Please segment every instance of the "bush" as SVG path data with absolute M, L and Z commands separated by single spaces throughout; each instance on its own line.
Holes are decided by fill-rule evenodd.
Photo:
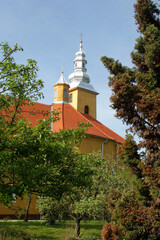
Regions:
M 119 239 L 118 226 L 116 224 L 112 223 L 109 223 L 105 225 L 104 224 L 103 228 L 101 236 L 102 236 L 102 240 L 117 240 Z

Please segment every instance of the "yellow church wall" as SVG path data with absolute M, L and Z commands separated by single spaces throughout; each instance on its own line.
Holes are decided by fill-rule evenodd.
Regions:
M 72 94 L 72 101 L 69 101 L 70 106 L 71 105 L 76 109 L 77 109 L 78 101 L 78 90 L 76 89 L 77 90 L 72 91 L 74 90 L 70 91 L 72 90 L 69 90 L 69 94 Z
M 92 117 L 96 118 L 96 95 L 87 91 L 81 90 L 79 88 L 78 95 L 78 108 L 77 110 L 82 113 L 84 113 L 84 107 L 87 105 L 89 108 L 89 115 L 93 116 Z
M 72 92 L 72 102 L 69 102 L 75 109 L 82 113 L 84 113 L 84 109 L 86 105 L 87 106 L 89 107 L 89 115 L 90 115 L 95 118 L 96 118 L 96 94 L 90 92 L 86 90 L 76 89 L 74 89 L 69 91 L 70 95 Z
M 116 142 L 112 140 L 108 140 L 108 142 L 104 143 L 104 155 L 107 159 L 107 157 L 111 159 L 114 158 L 114 160 L 117 154 L 117 143 Z
M 1 219 L 4 215 L 4 217 L 14 215 L 17 217 L 21 217 L 20 216 L 25 214 L 25 211 L 27 207 L 27 198 L 23 197 L 25 198 L 22 199 L 18 197 L 15 202 L 12 203 L 12 207 L 8 207 L 2 204 L 0 204 L 0 215 Z M 36 208 L 36 197 L 34 196 L 32 196 L 32 198 L 29 210 L 29 214 L 32 215 L 39 215 L 39 213 L 37 209 Z
M 93 151 L 96 152 L 100 150 L 101 152 L 102 148 L 102 139 L 100 138 L 98 138 L 87 135 L 87 137 L 83 139 L 78 150 L 80 154 L 81 153 L 90 153 L 88 152 L 92 153 Z
M 83 140 L 80 145 L 79 150 L 80 153 L 89 153 L 101 151 L 102 153 L 102 145 L 104 141 L 106 141 L 107 140 L 103 138 L 93 137 L 95 136 L 86 135 L 88 136 L 84 139 Z M 115 141 L 109 140 L 108 141 L 104 143 L 104 149 L 103 151 L 104 157 L 108 158 L 114 158 L 116 157 L 117 147 L 117 143 Z

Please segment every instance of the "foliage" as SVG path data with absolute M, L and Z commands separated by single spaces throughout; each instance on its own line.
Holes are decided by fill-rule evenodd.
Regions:
M 103 226 L 102 234 L 101 234 L 102 236 L 102 240 L 109 240 L 107 239 L 113 240 L 117 240 L 119 239 L 118 235 L 119 237 L 118 229 L 117 225 L 113 223 L 107 223 L 107 224 Z
M 13 57 L 14 53 L 23 50 L 16 45 L 12 49 L 8 43 L 2 43 L 1 45 L 0 78 L 0 104 L 1 108 L 0 115 L 0 196 L 0 202 L 6 204 L 4 205 L 12 204 L 13 196 L 23 197 L 24 194 L 31 196 L 31 194 L 37 194 L 51 196 L 55 198 L 60 198 L 63 192 L 67 192 L 75 186 L 84 185 L 86 180 L 87 170 L 82 169 L 82 164 L 76 160 L 79 156 L 76 150 L 76 147 L 84 136 L 87 125 L 78 128 L 74 130 L 61 131 L 56 134 L 51 133 L 50 123 L 56 121 L 58 118 L 57 112 L 49 113 L 45 111 L 34 112 L 30 113 L 42 117 L 35 127 L 30 122 L 25 119 L 24 114 L 24 107 L 32 104 L 34 110 L 34 104 L 33 100 L 36 100 L 43 95 L 40 91 L 43 86 L 42 80 L 37 80 L 37 74 L 38 68 L 35 60 L 29 60 L 27 65 L 20 65 L 16 63 Z
M 52 134 L 48 123 L 51 119 L 42 121 L 34 127 L 28 125 L 21 121 L 17 122 L 16 128 L 17 128 L 13 135 L 11 134 L 6 137 L 5 145 L 4 149 L 0 152 L 1 156 L 1 169 L 2 173 L 1 189 L 2 199 L 5 200 L 4 196 L 7 196 L 13 192 L 22 197 L 24 193 L 32 193 L 51 196 L 58 198 L 65 192 L 75 185 L 79 185 L 86 180 L 83 177 L 83 170 L 76 160 L 78 155 L 74 147 L 78 138 L 80 139 L 84 133 L 84 128 L 79 128 L 75 130 L 62 131 L 57 134 Z M 2 182 L 4 178 L 6 182 Z M 69 139 L 72 138 L 72 141 Z
M 157 202 L 155 207 L 154 202 L 150 207 L 146 207 L 146 206 L 141 204 L 137 201 L 136 196 L 132 191 L 125 193 L 118 202 L 116 206 L 115 213 L 115 218 L 119 220 L 120 225 L 124 227 L 127 231 L 126 233 L 124 230 L 124 234 L 127 239 L 155 239 L 159 239 L 160 222 L 158 221 L 159 217 L 159 202 Z
M 37 80 L 37 73 L 38 69 L 36 61 L 31 59 L 27 59 L 27 65 L 19 64 L 16 63 L 13 56 L 17 51 L 22 51 L 24 50 L 16 45 L 12 48 L 10 47 L 8 43 L 0 43 L 1 50 L 0 71 L 0 105 L 1 109 L 0 116 L 0 177 L 0 199 L 5 203 L 11 202 L 13 193 L 15 193 L 20 196 L 23 188 L 20 183 L 14 184 L 14 178 L 11 182 L 9 169 L 13 169 L 13 165 L 18 169 L 18 160 L 14 157 L 16 154 L 16 150 L 19 144 L 17 138 L 21 139 L 20 138 L 24 129 L 27 128 L 27 123 L 24 121 L 19 121 L 21 109 L 23 104 L 30 103 L 31 101 L 43 96 L 40 91 L 43 87 L 43 83 L 41 80 Z M 21 143 L 23 143 L 23 137 Z M 20 136 L 18 137 L 18 133 Z M 16 160 L 16 162 L 13 161 Z
M 65 208 L 65 207 L 61 201 L 58 201 L 50 197 L 40 197 L 42 198 L 38 198 L 37 207 L 38 208 L 41 215 L 41 219 L 44 220 L 45 220 L 45 222 L 51 225 L 55 224 L 55 220 L 57 220 L 61 221 L 65 217 L 65 213 L 68 211 Z
M 121 197 L 123 191 L 131 187 L 130 181 L 131 177 L 123 168 L 123 171 L 120 171 L 121 167 L 118 167 L 116 162 L 114 159 L 110 160 L 104 159 L 100 153 L 94 153 L 92 154 L 82 154 L 80 161 L 83 165 L 82 169 L 90 168 L 90 172 L 87 176 L 88 181 L 86 186 L 73 187 L 72 191 L 68 194 L 64 193 L 59 201 L 55 201 L 55 199 L 41 198 L 39 202 L 39 207 L 41 214 L 45 213 L 44 217 L 50 222 L 51 219 L 57 219 L 66 215 L 70 216 L 77 224 L 77 236 L 81 235 L 80 234 L 80 222 L 85 218 L 91 217 L 95 219 L 103 219 L 105 214 L 110 216 L 110 211 L 105 203 L 108 202 L 113 198 L 110 193 L 114 188 Z
M 129 237 L 128 239 L 140 239 L 159 239 L 159 228 L 160 216 L 157 204 L 159 202 L 160 194 L 160 136 L 160 74 L 159 70 L 160 64 L 160 24 L 159 17 L 160 11 L 156 3 L 150 0 L 137 0 L 137 2 L 134 6 L 136 23 L 138 26 L 138 30 L 141 35 L 136 41 L 134 50 L 131 54 L 132 62 L 134 65 L 133 69 L 122 65 L 118 60 L 107 57 L 102 57 L 101 59 L 104 65 L 109 71 L 111 75 L 109 78 L 109 84 L 112 88 L 113 94 L 111 98 L 112 106 L 116 111 L 116 116 L 128 125 L 132 135 L 137 134 L 140 140 L 138 146 L 134 141 L 131 135 L 128 135 L 120 151 L 120 159 L 129 166 L 133 174 L 137 175 L 140 187 L 138 187 L 139 193 L 134 200 L 138 203 L 135 210 L 134 202 L 131 197 L 133 192 L 128 192 L 127 194 L 132 194 L 127 198 L 131 205 L 129 209 L 121 207 L 124 203 L 125 206 L 125 196 L 121 199 L 123 203 L 122 205 L 117 206 L 120 214 L 116 216 L 127 233 Z M 145 154 L 139 154 L 142 147 Z M 127 218 L 123 214 L 127 211 Z M 139 217 L 144 220 L 140 221 L 139 222 Z

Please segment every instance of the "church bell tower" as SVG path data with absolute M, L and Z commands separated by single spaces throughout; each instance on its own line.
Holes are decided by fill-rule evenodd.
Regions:
M 80 48 L 76 55 L 74 62 L 74 68 L 73 72 L 69 76 L 70 85 L 69 94 L 69 103 L 77 110 L 82 113 L 85 113 L 90 115 L 95 118 L 96 118 L 96 95 L 98 94 L 90 83 L 90 77 L 87 71 L 86 67 L 87 61 L 85 58 L 85 53 L 82 48 L 82 39 L 80 42 Z
M 54 86 L 54 103 L 68 103 L 69 93 L 69 85 L 66 81 L 63 74 L 63 70 L 62 70 L 60 78 Z

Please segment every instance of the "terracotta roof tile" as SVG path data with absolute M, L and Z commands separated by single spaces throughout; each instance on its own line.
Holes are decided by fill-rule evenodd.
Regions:
M 89 115 L 80 113 L 69 104 L 64 104 L 66 103 L 48 105 L 34 102 L 32 106 L 27 103 L 23 106 L 22 117 L 29 120 L 32 124 L 34 126 L 37 124 L 39 119 L 43 119 L 48 117 L 43 113 L 49 112 L 48 113 L 50 117 L 51 110 L 59 113 L 59 120 L 53 123 L 52 126 L 53 132 L 57 132 L 60 130 L 65 129 L 74 129 L 78 127 L 79 123 L 86 122 L 92 123 L 92 127 L 89 127 L 86 133 L 87 134 L 102 138 L 106 138 L 114 140 L 117 142 L 121 143 L 125 140 L 123 138 L 101 123 Z
M 58 131 L 61 129 L 73 129 L 77 128 L 79 123 L 86 122 L 88 122 L 92 124 L 92 127 L 89 127 L 87 132 L 86 133 L 94 136 L 104 138 L 108 138 L 116 141 L 120 143 L 121 143 L 125 140 L 124 139 L 114 132 L 105 126 L 89 115 L 87 114 L 83 114 L 79 112 L 75 109 L 69 104 L 65 104 L 64 103 L 60 104 L 54 104 L 52 105 L 52 109 L 54 109 L 60 113 L 59 118 L 60 116 L 60 120 L 56 121 L 58 122 L 53 123 L 53 131 Z
M 31 123 L 32 121 L 32 125 L 35 126 L 38 122 L 38 120 L 47 118 L 47 113 L 49 117 L 50 116 L 51 110 L 51 105 L 42 104 L 40 103 L 34 102 L 33 105 L 31 105 L 27 103 L 23 106 L 23 110 L 21 114 L 23 118 L 28 119 Z
M 107 137 L 111 138 L 116 141 L 120 143 L 124 142 L 124 138 L 123 138 L 107 127 L 95 119 L 91 116 L 87 114 L 83 114 L 92 124 L 98 128 L 104 133 L 105 133 L 106 137 L 109 136 Z

